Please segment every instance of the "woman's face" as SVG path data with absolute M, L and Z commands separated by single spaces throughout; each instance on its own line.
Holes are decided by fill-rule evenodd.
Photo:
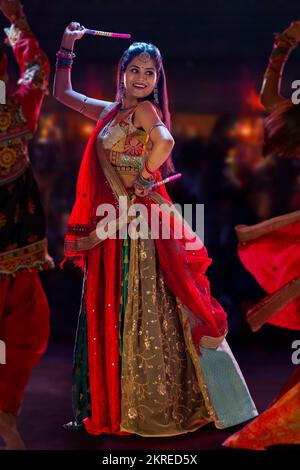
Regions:
M 155 63 L 151 58 L 148 53 L 141 53 L 140 55 L 135 57 L 128 65 L 125 71 L 124 76 L 124 85 L 125 89 L 126 97 L 133 97 L 139 99 L 144 98 L 152 93 L 154 89 L 157 79 L 157 73 Z

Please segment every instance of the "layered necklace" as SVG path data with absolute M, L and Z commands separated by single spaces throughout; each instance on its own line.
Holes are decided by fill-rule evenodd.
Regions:
M 129 106 L 125 107 L 127 106 L 122 106 L 121 104 L 121 107 L 119 109 L 119 111 L 126 111 L 131 109 L 135 107 L 136 105 L 137 104 Z

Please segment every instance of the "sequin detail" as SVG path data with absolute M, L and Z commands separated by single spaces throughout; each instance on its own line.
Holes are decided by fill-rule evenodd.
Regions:
M 178 314 L 176 298 L 170 293 L 159 270 L 154 241 L 150 239 L 136 239 L 130 238 L 130 258 L 128 292 L 128 298 L 125 315 L 123 337 L 122 372 L 121 380 L 122 394 L 122 417 L 120 429 L 145 436 L 174 435 L 195 430 L 213 419 L 208 414 L 192 360 L 186 349 L 183 331 Z

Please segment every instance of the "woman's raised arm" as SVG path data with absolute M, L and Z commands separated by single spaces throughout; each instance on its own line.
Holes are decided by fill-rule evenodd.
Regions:
M 104 108 L 111 103 L 108 101 L 94 99 L 73 90 L 71 80 L 71 69 L 74 56 L 73 50 L 75 41 L 82 38 L 85 33 L 85 28 L 77 22 L 72 22 L 66 28 L 62 39 L 54 81 L 53 94 L 57 100 L 73 109 L 90 118 L 97 121 Z
M 292 49 L 296 46 L 300 39 L 300 21 L 292 22 L 290 26 L 280 34 L 278 34 L 274 42 L 273 49 L 270 56 L 268 65 L 265 73 L 262 87 L 260 95 L 261 101 L 267 111 L 271 113 L 279 106 L 284 103 L 290 101 L 282 96 L 280 91 L 281 89 L 281 79 L 285 64 Z
M 144 101 L 138 105 L 135 114 L 136 127 L 142 127 L 148 133 L 153 144 L 152 150 L 148 160 L 149 164 L 149 168 L 153 171 L 157 169 L 163 164 L 170 154 L 174 145 L 174 140 L 168 129 L 166 127 L 162 122 L 155 108 L 152 103 L 148 101 Z M 141 174 L 146 177 L 146 170 Z

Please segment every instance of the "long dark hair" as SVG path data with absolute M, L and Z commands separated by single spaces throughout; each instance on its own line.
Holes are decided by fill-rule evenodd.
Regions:
M 140 42 L 135 42 L 126 50 L 125 50 L 120 60 L 119 60 L 117 76 L 117 84 L 116 101 L 121 102 L 121 92 L 120 85 L 122 81 L 123 75 L 129 63 L 137 56 L 143 52 L 148 52 L 155 65 L 158 76 L 158 80 L 157 84 L 159 107 L 162 116 L 162 120 L 170 132 L 171 128 L 170 115 L 168 101 L 168 95 L 166 82 L 166 78 L 161 55 L 159 49 L 154 45 L 150 43 Z M 160 169 L 162 176 L 165 177 L 175 172 L 175 170 L 171 154 L 163 164 Z M 154 92 L 142 99 L 142 100 L 148 100 L 154 103 Z
M 300 158 L 300 105 L 295 105 L 291 102 L 287 102 L 278 108 L 268 116 L 265 120 L 263 155 L 266 156 L 272 153 L 276 153 L 280 156 L 288 158 Z

